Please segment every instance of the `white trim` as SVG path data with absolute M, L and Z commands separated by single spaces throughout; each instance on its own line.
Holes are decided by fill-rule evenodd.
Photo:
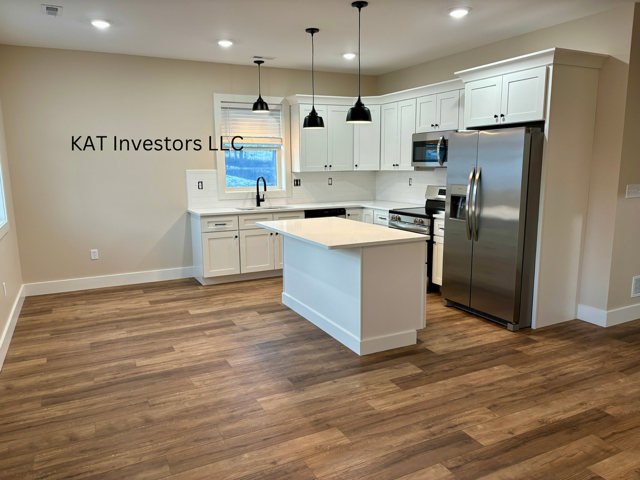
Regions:
M 21 287 L 10 314 L 9 317 L 8 322 L 0 338 L 0 370 L 1 370 L 8 351 L 12 336 L 24 302 L 25 297 L 24 293 L 25 289 L 23 284 Z
M 577 318 L 584 321 L 603 327 L 609 327 L 621 324 L 640 319 L 640 304 L 628 306 L 612 310 L 606 311 L 601 310 L 581 304 L 578 307 L 578 313 Z
M 607 312 L 602 310 L 597 309 L 586 305 L 579 304 L 578 307 L 577 318 L 586 322 L 594 324 L 602 327 L 606 327 L 607 321 Z
M 282 149 L 284 156 L 283 160 L 284 168 L 281 188 L 269 190 L 269 198 L 287 198 L 292 196 L 292 180 L 290 134 L 290 110 L 288 101 L 284 97 L 262 96 L 267 103 L 282 105 Z M 250 200 L 255 199 L 255 190 L 252 188 L 246 191 L 229 191 L 226 186 L 225 153 L 217 150 L 214 154 L 216 168 L 218 172 L 217 178 L 218 184 L 218 200 Z M 222 102 L 253 103 L 256 97 L 248 95 L 224 94 L 217 94 L 213 93 L 214 125 L 214 136 L 217 142 L 222 135 Z
M 24 286 L 24 295 L 29 296 L 42 295 L 110 287 L 147 283 L 188 278 L 193 278 L 193 267 L 182 267 L 180 268 L 118 274 L 74 279 L 69 279 L 45 282 L 26 284 Z
M 549 49 L 496 62 L 460 71 L 453 73 L 466 83 L 491 77 L 498 76 L 548 65 L 563 65 L 597 69 L 601 68 L 608 56 L 606 55 L 560 48 Z
M 417 344 L 417 333 L 415 330 L 378 337 L 365 339 L 361 341 L 355 336 L 315 310 L 309 307 L 298 300 L 283 292 L 282 295 L 282 303 L 309 321 L 341 343 L 359 355 L 364 355 Z

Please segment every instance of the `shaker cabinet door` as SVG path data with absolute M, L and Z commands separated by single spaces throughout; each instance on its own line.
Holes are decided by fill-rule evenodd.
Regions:
M 470 82 L 465 85 L 465 128 L 495 125 L 500 124 L 500 119 L 502 95 L 502 76 L 501 76 Z
M 265 229 L 258 229 L 254 230 L 240 231 L 240 243 L 241 273 L 248 273 L 275 269 L 274 250 L 272 245 L 274 233 Z
M 502 87 L 502 94 L 501 123 L 516 123 L 538 121 L 544 120 L 545 115 L 546 72 L 548 67 L 545 66 L 514 73 L 503 76 Z
M 240 258 L 239 235 L 238 231 L 227 231 L 229 232 L 202 233 L 203 259 L 203 277 L 209 277 L 231 275 L 240 273 Z

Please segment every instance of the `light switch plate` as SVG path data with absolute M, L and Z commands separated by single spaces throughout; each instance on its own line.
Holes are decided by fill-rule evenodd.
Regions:
M 640 184 L 630 184 L 632 185 L 627 185 L 626 198 L 640 198 Z

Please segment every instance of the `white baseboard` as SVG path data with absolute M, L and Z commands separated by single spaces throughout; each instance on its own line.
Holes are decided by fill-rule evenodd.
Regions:
M 109 275 L 74 279 L 70 279 L 27 284 L 24 285 L 24 296 L 30 296 L 61 293 L 68 292 L 92 289 L 136 284 L 189 278 L 193 277 L 193 267 L 178 268 Z
M 24 302 L 25 297 L 24 293 L 25 289 L 23 284 L 20 289 L 20 290 L 10 314 L 8 322 L 4 329 L 0 338 L 0 370 L 1 370 L 8 351 L 14 330 Z
M 601 310 L 581 304 L 578 307 L 578 311 L 577 318 L 586 322 L 605 327 L 609 327 L 636 320 L 640 319 L 640 304 L 607 311 Z
M 417 331 L 403 332 L 382 337 L 361 340 L 313 309 L 287 294 L 283 292 L 282 297 L 283 304 L 290 308 L 346 346 L 359 355 L 364 355 L 406 346 L 416 344 L 417 336 Z

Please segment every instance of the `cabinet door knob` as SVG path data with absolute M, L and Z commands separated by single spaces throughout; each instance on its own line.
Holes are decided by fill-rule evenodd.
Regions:
M 274 235 L 278 236 L 280 234 L 277 233 Z
M 358 168 L 358 165 L 356 163 L 355 168 Z
M 326 170 L 327 166 L 327 165 L 325 165 L 324 167 Z
M 270 233 L 270 235 L 273 235 L 273 233 Z
M 433 124 L 431 124 L 432 129 L 434 127 L 436 126 Z
M 234 238 L 238 239 L 236 238 L 238 238 L 237 234 Z
M 496 118 L 497 120 L 498 116 L 497 114 L 493 116 L 495 117 L 493 118 Z
M 505 117 L 505 115 L 504 114 L 500 114 L 500 117 Z
M 332 165 L 329 165 L 329 168 L 332 168 Z

